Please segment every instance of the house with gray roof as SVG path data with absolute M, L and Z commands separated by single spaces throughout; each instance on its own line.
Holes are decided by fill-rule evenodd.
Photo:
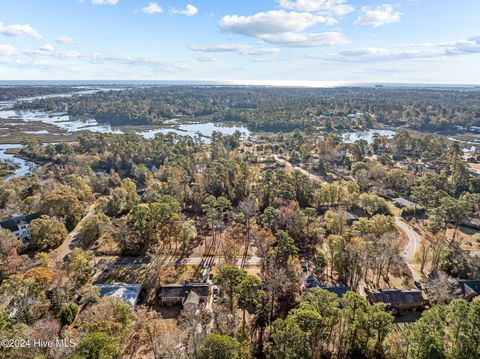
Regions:
M 123 301 L 135 307 L 138 301 L 141 289 L 141 284 L 133 284 L 117 283 L 112 284 L 98 284 L 97 286 L 99 289 L 101 297 L 111 297 L 118 298 Z
M 393 199 L 394 204 L 399 208 L 415 208 L 416 204 L 404 198 L 399 197 Z

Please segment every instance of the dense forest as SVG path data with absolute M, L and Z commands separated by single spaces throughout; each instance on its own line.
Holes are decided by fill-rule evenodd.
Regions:
M 21 98 L 57 94 L 64 94 L 74 92 L 79 90 L 79 87 L 63 86 L 0 86 L 0 101 L 4 101 L 15 100 Z
M 191 87 L 174 86 L 166 87 L 128 88 L 122 91 L 110 91 L 67 98 L 52 98 L 16 103 L 17 108 L 40 108 L 52 111 L 67 110 L 71 116 L 88 116 L 113 125 L 137 124 L 160 124 L 166 120 L 182 116 L 210 116 L 216 121 L 229 121 L 244 122 L 251 130 L 289 130 L 314 126 L 323 126 L 328 129 L 351 125 L 348 115 L 357 115 L 354 125 L 358 127 L 371 127 L 375 122 L 395 127 L 404 126 L 414 129 L 430 131 L 456 130 L 458 125 L 467 128 L 480 125 L 480 91 L 473 89 L 422 89 L 400 88 L 345 88 L 323 89 L 248 87 Z
M 279 136 L 266 134 L 256 138 L 254 144 L 241 140 L 238 133 L 228 136 L 214 133 L 208 145 L 189 137 L 159 134 L 150 140 L 134 134 L 82 134 L 76 142 L 43 146 L 41 142 L 25 141 L 21 155 L 42 165 L 31 175 L 0 183 L 0 217 L 4 219 L 18 213 L 39 215 L 30 223 L 31 239 L 23 244 L 7 230 L 0 230 L 0 333 L 3 338 L 60 338 L 76 345 L 26 348 L 8 346 L 3 353 L 5 358 L 193 358 L 205 359 L 294 358 L 389 358 L 393 359 L 470 358 L 480 356 L 478 325 L 480 299 L 466 300 L 456 290 L 459 280 L 479 280 L 480 260 L 466 251 L 459 229 L 460 222 L 480 212 L 480 178 L 469 171 L 458 144 L 435 137 L 401 132 L 391 139 L 379 136 L 372 142 L 343 143 L 337 134 L 299 130 Z M 429 307 L 407 323 L 399 324 L 400 314 L 384 303 L 373 303 L 359 293 L 365 288 L 415 288 L 411 270 L 403 256 L 404 240 L 396 225 L 402 216 L 423 235 L 418 250 L 418 273 L 424 273 Z M 171 309 L 160 306 L 159 292 L 163 286 L 184 281 L 201 282 L 208 268 L 207 283 L 218 290 L 207 305 L 185 306 L 172 318 Z M 143 288 L 135 308 L 118 298 L 100 295 L 98 285 L 117 282 L 140 283 Z M 306 271 L 323 283 L 342 283 L 349 290 L 342 296 L 320 288 L 306 288 Z M 416 208 L 394 209 L 390 199 L 399 195 L 417 202 Z M 429 278 L 429 272 L 442 272 L 446 279 Z M 356 213 L 357 221 L 349 223 L 346 213 Z M 203 258 L 201 262 L 188 262 L 193 258 Z M 218 257 L 217 265 L 207 261 Z M 256 257 L 255 265 L 245 265 Z

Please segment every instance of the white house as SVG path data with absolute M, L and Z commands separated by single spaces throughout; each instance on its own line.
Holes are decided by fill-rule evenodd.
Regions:
M 28 228 L 31 221 L 39 217 L 39 214 L 31 214 L 29 215 L 21 215 L 10 218 L 4 221 L 0 222 L 0 227 L 4 229 L 10 230 L 13 234 L 24 242 L 27 242 L 30 238 L 30 233 Z

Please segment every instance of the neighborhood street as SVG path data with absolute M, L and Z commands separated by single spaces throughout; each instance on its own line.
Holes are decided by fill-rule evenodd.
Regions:
M 127 258 L 129 257 L 109 256 L 95 256 L 94 259 L 96 263 L 108 264 L 112 266 L 120 266 L 143 265 L 147 264 L 151 262 L 150 258 L 146 257 L 142 258 L 135 257 Z M 177 256 L 159 256 L 155 259 L 164 262 L 176 262 L 177 264 L 192 265 L 200 265 L 205 259 L 210 257 L 200 256 L 193 256 L 184 258 Z M 246 266 L 258 266 L 261 262 L 261 258 L 256 256 L 250 256 L 246 261 Z M 215 256 L 214 262 L 218 265 L 223 261 L 223 256 Z M 237 260 L 237 265 L 241 266 L 242 262 L 241 258 Z

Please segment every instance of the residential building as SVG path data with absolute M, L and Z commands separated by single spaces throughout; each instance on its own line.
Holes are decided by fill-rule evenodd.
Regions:
M 308 291 L 314 288 L 317 288 L 325 290 L 335 294 L 340 298 L 352 289 L 342 283 L 338 282 L 327 282 L 329 283 L 322 282 L 312 276 L 311 276 L 306 279 L 305 284 L 305 289 Z
M 399 208 L 415 208 L 416 204 L 406 199 L 400 197 L 398 198 L 394 198 L 393 201 L 395 205 Z
M 139 296 L 141 291 L 141 284 L 134 284 L 116 283 L 114 284 L 98 284 L 97 286 L 100 291 L 100 295 L 103 297 L 111 297 L 118 298 L 123 301 L 135 307 L 138 301 Z
M 196 302 L 200 303 L 208 301 L 209 294 L 210 284 L 206 283 L 191 283 L 187 281 L 182 282 L 174 284 L 167 284 L 163 286 L 160 291 L 160 295 L 161 304 L 164 305 L 183 304 Z M 193 291 L 197 295 L 189 295 Z
M 10 218 L 4 221 L 0 222 L 0 227 L 11 231 L 14 235 L 20 239 L 25 243 L 30 239 L 31 235 L 28 228 L 30 222 L 40 216 L 37 214 L 30 214 L 28 215 L 21 215 Z
M 377 303 L 384 303 L 387 305 L 387 309 L 392 309 L 401 311 L 423 309 L 425 305 L 425 301 L 422 294 L 421 290 L 410 290 L 388 289 L 380 289 L 376 290 L 367 288 L 365 290 L 367 296 L 367 300 L 372 304 Z
M 479 295 L 480 295 L 480 280 L 459 280 L 459 285 L 461 289 L 461 292 L 463 299 L 467 300 L 471 300 Z
M 351 226 L 354 222 L 359 220 L 359 217 L 347 211 L 344 211 L 343 216 L 345 218 L 348 225 Z

